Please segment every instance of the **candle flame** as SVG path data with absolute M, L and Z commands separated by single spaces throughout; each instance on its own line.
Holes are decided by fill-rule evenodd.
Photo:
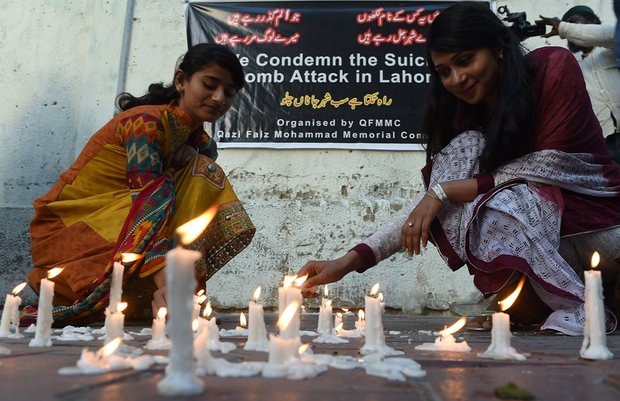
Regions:
M 203 312 L 203 317 L 207 318 L 211 315 L 212 311 L 211 302 L 210 300 L 205 307 L 204 311 Z
M 189 244 L 199 237 L 216 215 L 219 207 L 218 205 L 214 205 L 199 216 L 192 220 L 178 227 L 175 232 L 177 233 L 181 244 L 185 245 Z
M 294 285 L 299 288 L 300 287 L 301 287 L 303 283 L 307 280 L 308 276 L 308 274 L 305 275 L 301 277 L 299 277 L 294 280 Z
M 121 263 L 130 263 L 140 259 L 142 256 L 142 255 L 134 253 L 122 253 L 121 256 Z
M 242 327 L 246 327 L 247 323 L 246 317 L 244 313 L 242 311 L 240 314 L 240 326 Z
M 595 251 L 592 256 L 591 261 L 591 268 L 593 269 L 597 268 L 599 263 L 600 263 L 600 254 L 596 251 Z
M 64 269 L 63 267 L 55 267 L 57 268 L 50 269 L 47 273 L 47 278 L 50 279 L 51 279 L 59 275 Z
M 253 295 L 252 299 L 254 302 L 258 302 L 259 296 L 260 298 L 261 290 L 261 286 L 258 286 L 255 291 Z
M 200 297 L 201 296 L 204 294 L 205 294 L 205 290 L 203 289 L 202 289 L 196 293 L 196 296 Z
M 27 284 L 28 283 L 24 282 L 18 285 L 12 290 L 12 294 L 15 295 L 16 295 L 24 289 Z
M 157 314 L 157 318 L 159 319 L 163 319 L 166 317 L 167 313 L 167 308 L 165 307 L 160 307 L 158 310 Z
M 502 300 L 498 302 L 500 306 L 500 311 L 504 311 L 511 307 L 512 305 L 516 300 L 525 282 L 526 278 L 525 276 L 522 276 L 516 288 L 509 296 Z
M 450 335 L 458 331 L 462 328 L 463 328 L 466 323 L 467 318 L 465 317 L 467 316 L 463 316 L 456 322 L 451 326 L 440 331 L 439 334 L 442 336 Z
M 343 313 L 347 313 L 349 310 L 348 308 L 342 308 Z
M 297 277 L 296 275 L 288 275 L 284 277 L 283 282 L 283 287 L 286 288 L 290 288 Z
M 329 292 L 328 287 L 326 284 L 324 287 L 324 296 L 326 299 L 329 295 Z
M 307 343 L 302 345 L 298 348 L 298 354 L 301 355 L 305 353 L 308 349 L 311 346 Z
M 101 348 L 97 353 L 97 357 L 102 358 L 107 356 L 113 353 L 120 345 L 123 339 L 119 336 L 120 337 L 116 337 L 108 343 Z
M 285 330 L 288 326 L 295 315 L 300 305 L 298 301 L 293 301 L 286 307 L 282 314 L 277 321 L 276 325 L 281 332 Z
M 378 298 L 380 302 L 383 302 L 384 298 L 383 293 L 379 293 L 377 298 Z
M 122 312 L 126 309 L 128 305 L 127 302 L 119 302 L 117 305 L 117 312 Z
M 370 295 L 371 296 L 373 296 L 374 297 L 377 293 L 379 289 L 379 283 L 377 283 L 371 288 Z
M 198 330 L 199 324 L 200 324 L 198 319 L 193 319 L 192 322 L 192 331 L 195 332 Z
M 365 320 L 365 314 L 364 310 L 360 309 L 358 313 L 358 318 L 361 320 Z

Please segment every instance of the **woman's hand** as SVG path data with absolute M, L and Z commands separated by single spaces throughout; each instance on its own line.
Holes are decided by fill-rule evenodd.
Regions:
M 544 24 L 547 25 L 551 26 L 551 30 L 547 33 L 543 35 L 541 35 L 542 37 L 547 38 L 558 35 L 558 31 L 560 22 L 561 22 L 559 18 L 555 17 L 544 17 L 540 14 L 539 16 Z
M 168 159 L 167 167 L 171 167 L 177 170 L 181 169 L 188 165 L 198 153 L 197 149 L 188 145 L 184 144 L 179 146 Z
M 411 213 L 405 222 L 402 228 L 402 247 L 407 250 L 409 255 L 420 255 L 420 243 L 425 248 L 428 242 L 430 226 L 437 215 L 442 206 L 442 202 L 439 200 L 427 195 L 425 195 Z
M 156 315 L 160 307 L 167 307 L 166 294 L 166 281 L 165 272 L 163 268 L 153 275 L 153 279 L 158 289 L 153 292 L 152 307 L 153 316 L 157 316 Z
M 361 266 L 361 259 L 358 253 L 354 251 L 350 251 L 341 258 L 325 261 L 309 261 L 301 268 L 297 274 L 298 277 L 308 274 L 308 278 L 303 284 L 301 289 L 303 297 L 317 297 L 316 289 L 318 285 L 331 283 L 339 280 L 352 271 Z

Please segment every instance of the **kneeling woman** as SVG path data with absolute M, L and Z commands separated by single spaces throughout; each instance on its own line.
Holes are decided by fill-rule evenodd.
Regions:
M 522 275 L 527 278 L 526 290 L 510 310 L 512 321 L 530 324 L 543 323 L 542 327 L 580 336 L 584 325 L 584 287 L 581 277 L 594 250 L 599 251 L 608 305 L 613 306 L 613 288 L 620 275 L 620 172 L 613 163 L 592 109 L 581 71 L 573 55 L 564 48 L 544 47 L 524 55 L 518 39 L 485 4 L 477 2 L 457 2 L 441 13 L 431 25 L 427 39 L 427 57 L 433 78 L 422 131 L 428 136 L 427 164 L 421 172 L 427 188 L 373 234 L 342 257 L 328 261 L 309 261 L 297 274 L 310 276 L 304 284 L 305 295 L 313 295 L 314 286 L 338 280 L 352 271 L 364 271 L 402 249 L 416 256 L 429 240 L 434 243 L 451 269 L 457 270 L 466 264 L 476 286 L 487 297 L 510 292 Z M 615 318 L 609 313 L 609 330 L 615 329 Z
M 194 244 L 204 255 L 197 265 L 197 280 L 201 285 L 250 242 L 255 230 L 222 170 L 214 161 L 217 156 L 216 144 L 203 129 L 203 123 L 215 121 L 228 111 L 237 93 L 244 86 L 244 73 L 236 56 L 225 47 L 213 44 L 199 44 L 188 50 L 177 68 L 172 85 L 151 84 L 146 95 L 137 98 L 125 92 L 117 97 L 117 104 L 121 111 L 93 135 L 73 164 L 59 179 L 49 192 L 34 202 L 35 215 L 30 228 L 34 268 L 27 279 L 37 293 L 41 281 L 53 267 L 64 267 L 62 273 L 55 278 L 54 316 L 55 322 L 90 321 L 100 319 L 108 302 L 113 262 L 120 261 L 122 253 L 134 253 L 141 257 L 124 270 L 124 300 L 128 301 L 128 316 L 148 317 L 152 307 L 165 306 L 165 253 L 174 246 L 172 234 L 178 226 L 196 217 L 213 205 L 221 206 L 214 220 Z M 35 311 L 26 310 L 26 315 L 34 315 Z

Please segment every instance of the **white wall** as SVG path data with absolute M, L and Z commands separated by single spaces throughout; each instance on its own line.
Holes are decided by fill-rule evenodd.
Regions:
M 0 84 L 3 94 L 0 98 L 0 183 L 2 187 L 0 196 L 0 295 L 22 280 L 30 268 L 27 234 L 32 200 L 43 194 L 70 163 L 91 134 L 112 116 L 114 99 L 119 89 L 142 95 L 149 83 L 171 80 L 175 61 L 186 47 L 182 0 L 136 0 L 131 14 L 127 16 L 127 0 L 36 0 L 26 1 L 0 0 Z M 309 258 L 323 259 L 339 256 L 372 232 L 421 187 L 419 171 L 425 159 L 422 152 L 355 151 L 339 150 L 277 150 L 228 149 L 220 151 L 220 161 L 258 228 L 254 242 L 210 281 L 208 285 L 215 306 L 235 308 L 245 306 L 257 286 L 261 285 L 267 302 L 273 304 L 278 283 L 285 272 L 295 272 Z M 481 301 L 465 269 L 453 274 L 434 250 L 430 248 L 423 256 L 412 258 L 398 254 L 364 274 L 352 274 L 330 289 L 337 305 L 359 305 L 365 292 L 376 282 L 381 282 L 387 306 L 398 307 L 414 294 L 433 308 L 446 309 L 450 303 L 471 303 Z M 526 11 L 530 22 L 539 15 L 559 16 L 577 1 L 521 1 L 498 2 L 509 5 L 511 11 Z M 614 22 L 611 0 L 587 1 L 605 22 Z M 531 48 L 547 45 L 564 45 L 562 40 L 553 38 L 549 40 L 531 39 L 525 43 Z M 122 58 L 124 28 L 130 28 L 127 58 Z M 126 68 L 126 84 L 122 77 Z

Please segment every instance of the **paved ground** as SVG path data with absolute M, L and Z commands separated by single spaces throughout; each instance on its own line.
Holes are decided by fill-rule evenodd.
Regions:
M 356 400 L 370 401 L 413 400 L 433 401 L 480 400 L 498 400 L 494 389 L 511 382 L 528 391 L 538 400 L 587 401 L 620 401 L 620 335 L 607 336 L 608 346 L 615 356 L 611 361 L 584 361 L 578 357 L 582 339 L 554 334 L 519 331 L 514 333 L 512 344 L 519 352 L 531 354 L 526 361 L 496 361 L 479 359 L 476 354 L 485 350 L 492 339 L 489 331 L 462 331 L 461 336 L 473 348 L 471 353 L 437 352 L 425 352 L 413 349 L 419 343 L 432 341 L 435 337 L 424 333 L 429 330 L 438 330 L 457 321 L 455 317 L 420 316 L 414 317 L 388 313 L 384 318 L 387 344 L 405 352 L 406 356 L 419 362 L 428 374 L 420 379 L 409 378 L 404 382 L 388 380 L 367 374 L 364 369 L 340 370 L 331 368 L 316 378 L 300 381 L 281 379 L 266 379 L 259 376 L 247 378 L 220 378 L 212 376 L 204 377 L 205 393 L 200 396 L 185 398 L 189 400 L 272 401 L 333 401 Z M 157 400 L 169 399 L 158 395 L 156 385 L 163 377 L 164 369 L 161 364 L 144 371 L 124 370 L 93 376 L 62 376 L 57 373 L 59 368 L 74 365 L 78 359 L 82 348 L 86 346 L 94 350 L 101 346 L 101 341 L 56 343 L 51 348 L 31 348 L 27 345 L 32 335 L 20 340 L 0 340 L 0 345 L 11 350 L 10 356 L 0 356 L 0 401 L 40 401 L 51 400 L 84 401 Z M 350 355 L 359 356 L 358 351 L 364 343 L 362 339 L 352 339 L 348 345 L 313 345 L 314 354 Z M 227 355 L 215 354 L 231 361 L 267 360 L 267 353 L 251 352 L 238 348 Z M 222 314 L 221 328 L 234 328 L 238 321 L 238 314 Z M 317 314 L 304 314 L 301 329 L 312 330 L 316 328 Z M 140 347 L 146 343 L 148 337 L 136 337 L 129 345 Z M 274 332 L 274 316 L 269 314 L 266 318 L 269 332 Z M 243 344 L 243 338 L 231 339 L 224 340 Z M 141 326 L 128 327 L 126 331 L 139 331 Z M 303 342 L 310 342 L 312 337 L 302 337 Z M 152 352 L 164 355 L 166 351 Z

